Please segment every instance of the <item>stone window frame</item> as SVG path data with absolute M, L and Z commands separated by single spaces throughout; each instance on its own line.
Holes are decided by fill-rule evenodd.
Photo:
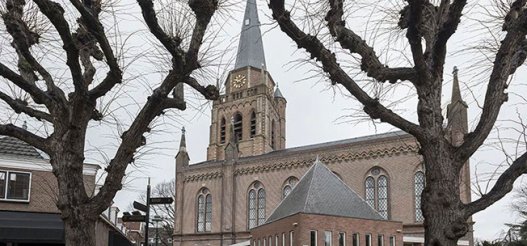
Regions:
M 318 245 L 318 231 L 316 230 L 310 230 L 310 242 L 309 246 L 316 246 Z M 315 237 L 314 240 L 314 245 L 313 245 L 312 241 L 313 239 L 312 240 L 313 232 Z
M 213 204 L 212 199 L 212 195 L 209 189 L 204 187 L 199 190 L 196 201 L 196 232 L 200 233 L 203 232 L 212 232 L 212 208 Z M 200 208 L 201 205 L 204 208 Z
M 380 213 L 383 218 L 387 220 L 391 218 L 391 180 L 390 176 L 387 171 L 383 168 L 378 166 L 374 166 L 367 171 L 363 182 L 364 188 L 364 200 L 373 208 Z M 386 200 L 384 214 L 379 211 L 380 204 L 379 200 L 381 200 L 380 193 L 382 187 L 380 187 L 380 182 L 384 177 L 386 180 L 386 198 L 382 198 Z
M 257 120 L 256 111 L 253 109 L 250 113 L 250 135 L 249 133 L 250 138 L 254 138 L 256 136 L 257 132 Z
M 221 145 L 226 143 L 226 134 L 227 130 L 226 125 L 226 120 L 224 116 L 222 116 L 220 120 L 219 134 L 220 138 L 219 140 Z
M 421 202 L 420 195 L 421 197 L 423 191 L 426 184 L 426 178 L 424 170 L 418 169 L 414 174 L 414 181 L 413 185 L 414 191 L 414 218 L 415 222 L 420 223 L 424 222 L 424 217 L 421 208 Z M 422 175 L 421 182 L 419 182 L 422 186 L 418 187 L 418 175 Z M 418 192 L 419 194 L 420 192 L 419 197 L 418 196 Z
M 0 173 L 4 173 L 4 183 L 3 198 L 0 198 L 0 201 L 4 202 L 12 202 L 29 203 L 31 199 L 32 177 L 32 172 L 22 171 L 16 171 L 0 169 Z M 12 173 L 19 174 L 29 175 L 28 186 L 28 190 L 27 199 L 8 198 L 9 182 L 10 176 Z
M 266 193 L 264 185 L 259 181 L 254 181 L 249 187 L 247 194 L 247 228 L 250 229 L 265 223 L 266 215 Z M 252 217 L 252 210 L 254 210 L 254 217 Z
M 283 200 L 290 192 L 291 192 L 298 182 L 299 180 L 297 177 L 293 176 L 289 176 L 284 182 L 282 186 L 282 192 L 281 196 Z M 287 191 L 287 195 L 286 193 Z
M 233 139 L 234 139 L 238 142 L 242 140 L 243 140 L 243 130 L 244 132 L 243 123 L 243 118 L 244 118 L 242 113 L 238 111 L 236 111 L 232 116 L 232 125 L 233 129 L 232 130 L 232 134 L 234 134 Z M 236 134 L 239 133 L 239 135 Z

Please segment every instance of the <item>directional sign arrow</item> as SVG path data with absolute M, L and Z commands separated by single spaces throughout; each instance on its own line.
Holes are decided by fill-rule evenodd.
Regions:
M 150 198 L 150 204 L 171 204 L 173 202 L 173 198 L 169 197 L 156 197 L 154 198 Z
M 146 216 L 142 215 L 131 215 L 127 216 L 123 216 L 122 219 L 123 222 L 145 222 L 146 220 Z
M 148 208 L 147 206 L 143 204 L 136 201 L 133 202 L 133 207 L 138 210 L 145 212 L 147 212 Z

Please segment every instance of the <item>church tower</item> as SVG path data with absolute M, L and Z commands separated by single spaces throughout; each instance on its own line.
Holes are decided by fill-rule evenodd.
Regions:
M 212 121 L 210 127 L 210 139 L 207 154 L 207 160 L 225 160 L 225 148 L 233 138 L 239 152 L 237 156 L 242 157 L 258 155 L 285 148 L 285 113 L 286 101 L 270 74 L 266 69 L 265 58 L 256 0 L 248 0 L 245 11 L 234 69 L 230 71 L 225 84 L 225 91 L 218 100 L 214 101 L 211 115 Z

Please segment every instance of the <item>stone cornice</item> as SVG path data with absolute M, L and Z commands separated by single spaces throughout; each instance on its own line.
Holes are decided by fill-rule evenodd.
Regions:
M 350 153 L 331 155 L 332 154 L 321 156 L 320 160 L 325 163 L 329 165 L 333 163 L 340 162 L 374 158 L 387 157 L 403 154 L 412 153 L 417 153 L 418 147 L 414 145 L 405 145 L 401 146 L 396 146 L 392 147 L 373 150 L 365 151 L 354 153 Z M 311 158 L 309 159 L 304 159 L 289 161 L 284 161 L 280 162 L 270 165 L 261 165 L 253 166 L 249 167 L 239 168 L 234 171 L 234 175 L 241 175 L 265 172 L 283 169 L 289 169 L 301 167 L 306 167 L 310 165 L 315 161 Z
M 321 155 L 321 161 L 329 165 L 338 162 L 345 162 L 366 159 L 379 158 L 411 153 L 417 153 L 418 149 L 418 145 L 401 145 L 399 146 L 395 146 L 357 152 L 351 152 L 339 154 L 328 153 L 330 154 Z M 285 169 L 289 169 L 309 166 L 314 162 L 314 158 L 301 158 L 303 159 L 291 160 L 280 160 L 272 165 L 264 164 L 274 160 L 267 160 L 260 164 L 255 166 L 245 167 L 240 167 L 234 170 L 234 175 L 244 175 L 278 170 Z M 190 175 L 184 177 L 184 182 L 194 182 L 221 178 L 223 175 L 222 171 L 213 171 Z

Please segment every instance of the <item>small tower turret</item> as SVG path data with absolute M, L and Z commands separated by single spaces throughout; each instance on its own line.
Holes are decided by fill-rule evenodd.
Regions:
M 179 150 L 176 156 L 176 172 L 182 171 L 183 168 L 188 166 L 189 164 L 190 159 L 186 148 L 186 135 L 185 137 L 186 131 L 184 127 L 183 127 L 181 131 L 182 133 L 180 143 Z

